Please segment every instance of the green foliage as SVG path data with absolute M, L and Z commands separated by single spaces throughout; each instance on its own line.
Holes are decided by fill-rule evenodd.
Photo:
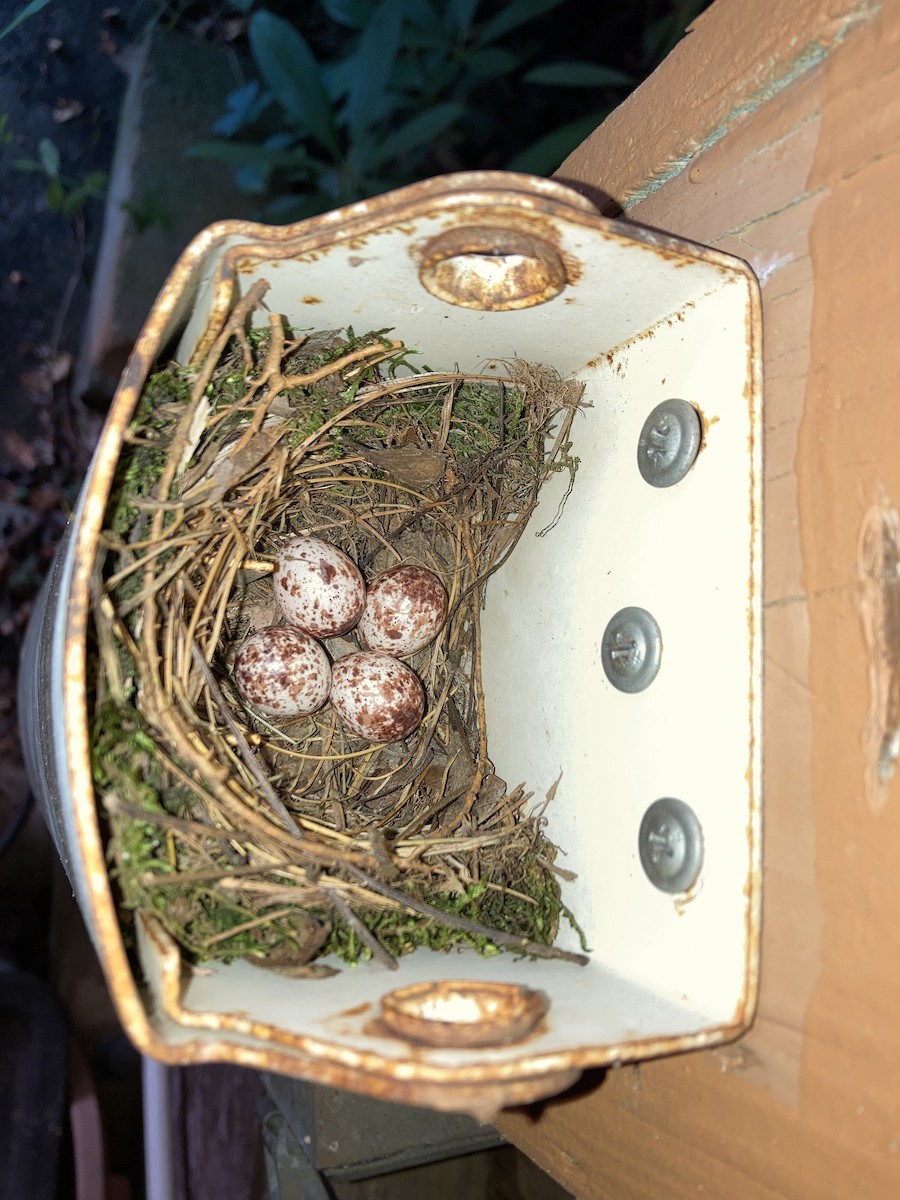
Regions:
M 570 0 L 516 0 L 500 6 L 482 0 L 319 0 L 319 12 L 309 13 L 305 28 L 324 21 L 328 32 L 317 49 L 288 21 L 265 8 L 256 9 L 249 22 L 249 43 L 258 77 L 232 92 L 214 129 L 219 138 L 192 146 L 188 153 L 229 163 L 242 190 L 259 196 L 268 220 L 296 220 L 445 170 L 464 150 L 472 165 L 492 156 L 503 138 L 502 113 L 493 109 L 490 98 L 497 88 L 515 84 L 539 109 L 541 88 L 591 89 L 595 98 L 586 114 L 535 139 L 504 166 L 548 174 L 637 82 L 629 73 L 593 62 L 536 62 L 542 44 L 529 30 L 534 22 L 562 8 Z M 611 99 L 605 107 L 596 108 L 598 88 Z
M 16 159 L 12 165 L 14 170 L 25 173 L 38 173 L 45 179 L 45 197 L 48 209 L 52 212 L 59 213 L 68 218 L 73 218 L 82 212 L 88 200 L 92 198 L 102 198 L 108 177 L 102 172 L 92 172 L 80 181 L 61 175 L 61 157 L 59 149 L 51 139 L 44 137 L 38 142 L 36 158 L 30 157 Z M 11 140 L 5 129 L 5 117 L 0 130 L 0 141 Z
M 139 514 L 135 501 L 148 496 L 160 478 L 166 462 L 166 445 L 174 420 L 171 416 L 160 417 L 155 411 L 162 405 L 187 402 L 190 390 L 185 373 L 175 366 L 155 373 L 148 380 L 132 425 L 133 429 L 141 426 L 161 435 L 157 444 L 139 444 L 120 459 L 111 493 L 109 522 L 112 532 L 123 537 L 133 526 Z M 137 587 L 138 581 L 136 575 L 130 579 L 130 587 Z
M 123 203 L 122 208 L 130 217 L 135 230 L 139 235 L 157 226 L 167 232 L 172 232 L 174 225 L 172 214 L 160 198 L 158 191 L 152 188 L 145 188 L 141 194 L 133 201 Z
M 0 31 L 0 42 L 11 33 L 22 23 L 38 13 L 50 3 L 50 0 L 30 0 L 18 14 L 4 27 Z

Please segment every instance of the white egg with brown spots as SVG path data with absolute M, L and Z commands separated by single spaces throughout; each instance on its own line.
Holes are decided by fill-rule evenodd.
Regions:
M 416 653 L 432 642 L 446 621 L 448 606 L 447 593 L 438 577 L 426 568 L 414 565 L 400 565 L 386 570 L 374 578 L 368 585 L 365 608 L 359 622 L 358 632 L 363 643 L 368 649 L 402 657 Z
M 327 701 L 331 685 L 331 664 L 322 646 L 310 635 L 299 629 L 281 625 L 267 628 L 252 634 L 242 645 L 236 654 L 233 672 L 234 683 L 243 700 L 253 709 L 268 717 L 287 719 L 308 715 L 320 709 Z
M 372 742 L 394 742 L 409 736 L 420 724 L 424 713 L 425 699 L 423 687 L 415 673 L 405 664 L 388 655 L 364 651 L 348 655 L 334 664 L 332 675 L 331 704 L 341 723 L 348 733 Z
M 350 557 L 335 545 L 314 537 L 298 536 L 287 541 L 282 547 L 273 577 L 273 589 L 276 600 L 286 619 L 293 625 L 317 638 L 324 638 L 346 633 L 356 625 L 365 607 L 366 589 L 362 575 Z

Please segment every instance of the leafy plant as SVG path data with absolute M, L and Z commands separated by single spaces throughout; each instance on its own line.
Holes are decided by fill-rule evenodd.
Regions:
M 491 116 L 490 89 L 513 79 L 523 87 L 628 89 L 637 81 L 626 72 L 584 61 L 535 63 L 541 42 L 527 33 L 531 24 L 560 8 L 566 0 L 515 0 L 484 14 L 485 0 L 320 0 L 320 11 L 341 51 L 335 56 L 318 55 L 294 25 L 264 7 L 251 15 L 248 31 L 250 49 L 259 77 L 232 92 L 214 129 L 220 138 L 193 146 L 189 153 L 231 164 L 241 189 L 261 197 L 268 219 L 293 220 L 368 196 L 430 174 L 470 163 L 459 159 L 461 148 L 477 160 L 497 139 L 499 116 Z M 547 173 L 609 112 L 609 105 L 542 135 L 510 161 L 493 164 Z
M 102 198 L 107 180 L 103 172 L 91 172 L 83 180 L 75 180 L 61 174 L 61 158 L 59 149 L 51 139 L 44 137 L 38 143 L 37 158 L 19 158 L 12 163 L 16 171 L 38 173 L 44 177 L 46 203 L 50 211 L 72 218 L 82 211 L 89 198 Z
M 135 231 L 140 235 L 156 226 L 167 232 L 174 230 L 174 218 L 156 189 L 147 187 L 132 201 L 124 201 L 121 206 L 130 218 Z
M 50 3 L 50 0 L 30 0 L 19 13 L 0 30 L 0 40 L 2 40 L 15 30 L 22 23 L 38 13 Z

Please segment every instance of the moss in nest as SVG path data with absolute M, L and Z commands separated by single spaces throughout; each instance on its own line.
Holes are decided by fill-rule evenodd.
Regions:
M 173 409 L 184 405 L 190 392 L 188 380 L 178 367 L 170 367 L 151 376 L 142 394 L 137 411 L 131 425 L 131 435 L 137 439 L 130 452 L 120 459 L 113 485 L 109 524 L 112 533 L 121 538 L 133 530 L 140 513 L 134 502 L 149 496 L 161 477 L 166 462 L 168 436 L 174 427 Z

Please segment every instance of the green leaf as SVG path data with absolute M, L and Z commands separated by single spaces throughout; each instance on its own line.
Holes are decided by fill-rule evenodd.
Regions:
M 538 66 L 527 72 L 523 77 L 523 82 L 566 87 L 635 86 L 636 81 L 633 76 L 616 69 L 590 63 L 573 61 L 550 63 Z
M 70 217 L 75 215 L 83 209 L 87 200 L 93 198 L 101 198 L 107 182 L 107 176 L 102 172 L 92 172 L 80 184 L 67 194 L 63 195 L 60 208 L 63 214 Z
M 250 195 L 263 195 L 268 191 L 269 177 L 269 172 L 253 165 L 238 168 L 235 173 L 235 183 L 240 190 Z
M 226 137 L 232 137 L 244 127 L 253 123 L 273 100 L 270 94 L 261 92 L 258 81 L 253 81 L 230 92 L 225 98 L 225 111 L 214 123 L 213 132 Z
M 20 13 L 9 22 L 0 32 L 0 40 L 2 40 L 14 30 L 23 22 L 36 14 L 46 7 L 50 0 L 31 0 Z
M 446 32 L 438 26 L 422 27 L 411 27 L 404 32 L 404 49 L 409 50 L 433 50 L 439 52 L 442 59 L 447 57 L 448 49 Z
M 323 67 L 323 76 L 325 84 L 333 105 L 349 93 L 353 80 L 356 68 L 355 59 L 351 56 Z
M 58 177 L 53 177 L 49 179 L 46 190 L 46 198 L 48 207 L 51 212 L 61 212 L 65 202 L 65 193 L 61 182 Z
M 435 10 L 433 4 L 426 0 L 404 0 L 404 14 L 413 24 L 422 29 L 436 29 L 441 27 L 439 15 Z
M 536 19 L 560 6 L 565 0 L 513 0 L 513 3 L 507 4 L 498 15 L 484 25 L 479 32 L 476 41 L 479 46 L 485 45 L 502 37 L 513 30 Z
M 521 56 L 507 49 L 496 47 L 486 47 L 467 56 L 465 60 L 465 66 L 471 73 L 481 79 L 490 79 L 514 73 L 521 65 Z
M 292 119 L 309 130 L 310 134 L 336 158 L 339 154 L 333 110 L 320 67 L 305 39 L 286 21 L 265 10 L 260 10 L 251 19 L 248 32 L 252 53 L 264 80 L 280 105 Z
M 445 103 L 434 107 L 416 115 L 384 139 L 375 155 L 371 157 L 369 166 L 374 169 L 403 154 L 429 147 L 432 142 L 463 116 L 464 106 L 454 103 Z
M 455 0 L 447 6 L 445 16 L 445 24 L 447 29 L 454 33 L 460 41 L 469 33 L 480 0 Z
M 399 48 L 403 13 L 403 0 L 382 0 L 364 29 L 353 57 L 356 67 L 351 80 L 346 110 L 350 140 L 359 137 L 379 115 L 380 102 L 387 88 Z
M 514 157 L 507 165 L 507 170 L 520 171 L 541 175 L 550 175 L 560 164 L 605 118 L 611 110 L 607 109 L 579 118 L 560 127 L 537 140 Z
M 371 0 L 321 0 L 321 6 L 329 18 L 338 23 L 350 28 L 361 29 L 371 17 L 374 6 Z
M 49 178 L 54 178 L 59 175 L 60 159 L 59 149 L 51 139 L 44 137 L 38 142 L 38 154 L 44 171 Z

